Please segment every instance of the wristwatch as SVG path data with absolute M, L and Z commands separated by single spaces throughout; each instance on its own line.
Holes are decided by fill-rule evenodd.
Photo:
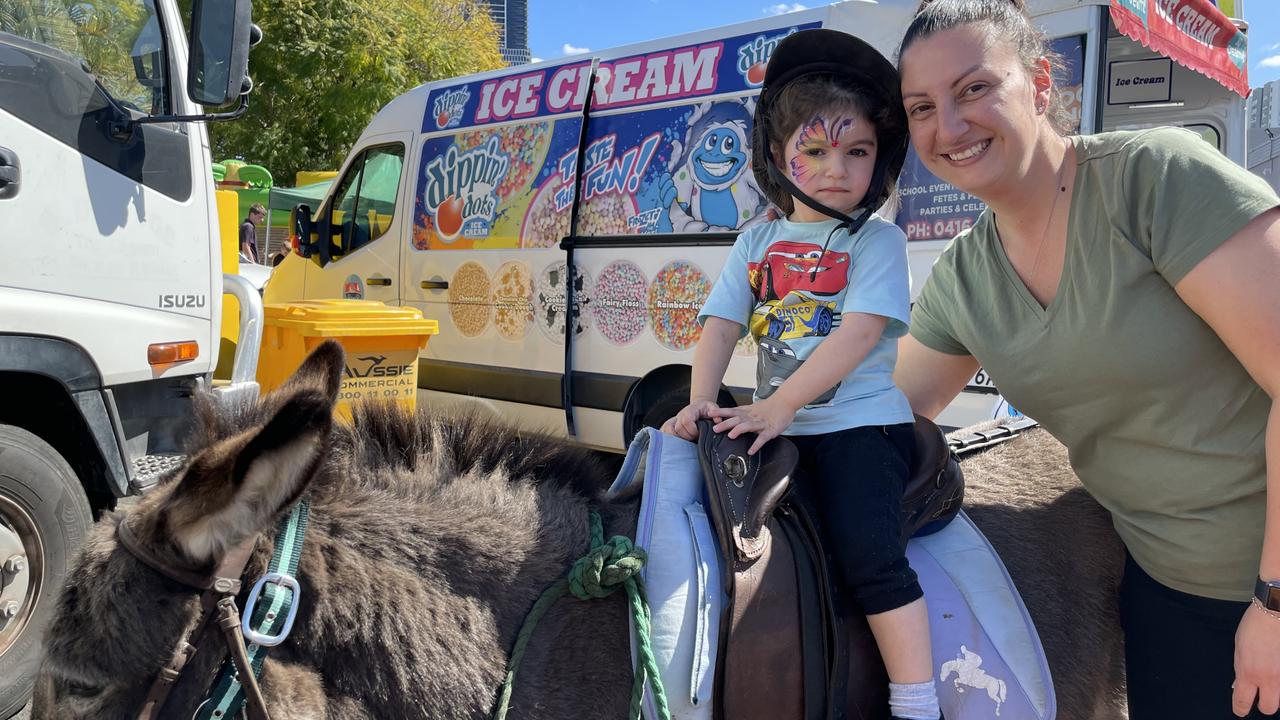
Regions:
M 1280 580 L 1265 581 L 1260 577 L 1258 577 L 1254 589 L 1254 597 L 1264 609 L 1274 612 L 1280 613 Z

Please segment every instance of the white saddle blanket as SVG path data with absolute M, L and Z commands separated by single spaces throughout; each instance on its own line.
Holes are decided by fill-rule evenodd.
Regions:
M 964 512 L 938 533 L 910 540 L 907 553 L 928 599 L 936 685 L 944 714 L 950 720 L 1052 720 L 1056 715 L 1056 700 L 1043 650 L 1030 618 L 999 557 Z M 720 586 L 721 558 L 703 503 L 703 485 L 696 444 L 647 428 L 636 436 L 610 493 L 618 493 L 638 482 L 644 483 L 635 543 L 648 551 L 649 559 L 643 572 L 652 616 L 652 644 L 673 717 L 682 720 L 711 720 L 720 615 L 725 600 Z M 651 720 L 657 717 L 650 697 L 645 696 L 645 716 Z M 633 624 L 633 667 L 636 662 Z

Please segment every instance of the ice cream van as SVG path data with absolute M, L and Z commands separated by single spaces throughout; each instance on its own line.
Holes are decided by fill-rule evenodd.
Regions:
M 832 27 L 863 37 L 891 59 L 918 0 L 850 0 L 823 7 L 609 50 L 426 84 L 397 97 L 377 114 L 359 139 L 321 206 L 298 208 L 300 251 L 279 265 L 266 290 L 265 301 L 351 297 L 415 307 L 440 321 L 440 332 L 420 355 L 419 402 L 423 405 L 467 404 L 601 448 L 621 449 L 638 428 L 671 415 L 686 401 L 692 351 L 700 333 L 696 317 L 738 232 L 767 219 L 767 202 L 752 178 L 749 141 L 754 104 L 771 50 L 784 37 L 803 28 Z M 1169 124 L 1191 126 L 1238 163 L 1244 161 L 1245 34 L 1208 0 L 1030 0 L 1033 15 L 1067 61 L 1067 86 L 1080 132 Z M 911 154 L 902 175 L 895 219 L 908 235 L 913 282 L 917 292 L 946 241 L 975 220 L 983 204 L 932 177 Z M 955 427 L 989 417 L 999 398 L 981 372 L 939 421 Z M 750 402 L 758 349 L 748 338 L 736 348 L 721 395 L 724 402 Z M 815 307 L 794 320 L 820 332 L 830 315 Z

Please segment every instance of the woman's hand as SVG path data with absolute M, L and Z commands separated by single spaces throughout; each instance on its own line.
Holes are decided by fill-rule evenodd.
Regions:
M 715 414 L 720 421 L 713 428 L 716 433 L 728 431 L 729 438 L 735 438 L 745 432 L 754 432 L 758 436 L 749 449 L 748 454 L 753 455 L 770 440 L 779 435 L 788 428 L 794 419 L 798 408 L 791 407 L 771 397 L 749 405 L 733 408 L 721 408 Z
M 660 429 L 664 433 L 670 434 L 695 443 L 698 438 L 697 420 L 715 417 L 721 410 L 717 403 L 705 400 L 699 400 L 691 403 L 665 422 Z
M 1274 714 L 1280 706 L 1280 617 L 1271 616 L 1252 602 L 1244 615 L 1238 628 L 1235 641 L 1235 677 L 1232 702 L 1233 712 L 1240 717 L 1244 717 L 1251 711 L 1256 697 L 1259 711 L 1266 715 Z

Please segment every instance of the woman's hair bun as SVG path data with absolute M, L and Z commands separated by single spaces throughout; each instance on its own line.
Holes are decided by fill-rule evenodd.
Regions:
M 1026 13 L 1026 0 L 969 0 L 969 2 L 1000 4 L 1005 4 L 1012 5 L 1014 9 L 1021 13 Z M 915 15 L 917 16 L 924 12 L 931 4 L 947 2 L 949 0 L 922 0 L 916 10 Z

